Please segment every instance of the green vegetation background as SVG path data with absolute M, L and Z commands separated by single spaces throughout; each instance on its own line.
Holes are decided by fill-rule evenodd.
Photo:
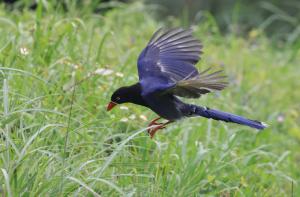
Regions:
M 203 22 L 193 26 L 195 30 L 195 36 L 203 40 L 204 50 L 201 62 L 196 65 L 200 70 L 212 66 L 222 66 L 229 77 L 230 87 L 219 93 L 211 94 L 190 102 L 223 110 L 266 122 L 271 126 L 261 132 L 246 127 L 199 118 L 187 119 L 171 125 L 166 129 L 159 132 L 152 141 L 146 133 L 146 125 L 155 115 L 147 109 L 129 104 L 107 113 L 105 107 L 113 90 L 122 85 L 129 85 L 137 81 L 136 59 L 154 31 L 164 25 L 152 18 L 147 11 L 147 7 L 140 3 L 122 4 L 102 15 L 91 12 L 91 7 L 83 5 L 81 9 L 73 7 L 65 14 L 46 1 L 41 1 L 36 10 L 8 10 L 0 3 L 0 117 L 0 193 L 7 196 L 180 196 L 300 196 L 300 151 L 300 117 L 299 46 L 295 43 L 284 43 L 279 46 L 268 39 L 260 29 L 253 29 L 242 37 L 233 34 L 221 35 L 213 17 L 209 17 Z M 180 26 L 179 21 L 175 19 L 168 22 L 175 26 Z

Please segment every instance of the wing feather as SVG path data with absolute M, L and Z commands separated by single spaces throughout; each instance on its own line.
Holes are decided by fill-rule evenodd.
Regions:
M 204 71 L 198 76 L 190 79 L 179 81 L 177 82 L 175 86 L 166 91 L 167 92 L 172 93 L 178 96 L 190 98 L 198 98 L 202 95 L 213 91 L 219 91 L 225 88 L 228 84 L 226 80 L 227 77 L 224 75 L 222 70 L 216 71 L 210 74 L 205 74 L 211 69 L 208 69 Z
M 190 38 L 191 31 L 184 30 L 180 28 L 173 28 L 175 29 L 171 29 L 163 33 L 159 38 L 155 40 L 152 44 L 159 46 L 159 47 L 165 45 L 169 45 L 167 44 L 175 41 L 182 40 L 185 38 Z

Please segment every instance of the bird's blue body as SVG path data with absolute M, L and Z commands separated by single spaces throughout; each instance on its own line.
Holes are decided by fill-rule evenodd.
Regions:
M 189 105 L 184 103 L 178 99 L 178 98 L 173 95 L 165 94 L 167 95 L 156 95 L 155 93 L 143 97 L 149 108 L 159 115 L 161 117 L 165 119 L 173 121 L 178 120 L 188 115 Z M 157 103 L 161 103 L 158 106 Z
M 139 82 L 133 86 L 121 88 L 115 92 L 112 98 L 112 102 L 117 103 L 130 102 L 148 107 L 161 117 L 171 121 L 175 121 L 185 117 L 200 116 L 217 120 L 245 125 L 258 129 L 264 129 L 266 125 L 258 121 L 252 120 L 229 113 L 207 108 L 185 103 L 177 97 L 198 98 L 204 94 L 217 90 L 221 90 L 227 86 L 227 82 L 224 80 L 225 76 L 221 75 L 222 71 L 210 72 L 209 69 L 199 72 L 194 65 L 199 61 L 202 47 L 201 43 L 193 37 L 190 30 L 185 30 L 178 28 L 165 31 L 158 30 L 153 36 L 146 47 L 141 53 L 137 61 L 138 66 Z M 131 94 L 135 96 L 127 96 Z

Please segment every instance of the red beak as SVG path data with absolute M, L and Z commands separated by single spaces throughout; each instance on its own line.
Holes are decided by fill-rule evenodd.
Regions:
M 107 105 L 107 111 L 109 111 L 114 107 L 118 104 L 117 103 L 111 102 Z

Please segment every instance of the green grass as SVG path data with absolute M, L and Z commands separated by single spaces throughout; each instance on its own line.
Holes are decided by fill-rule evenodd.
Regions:
M 297 46 L 284 45 L 279 48 L 270 43 L 259 30 L 253 30 L 248 37 L 242 38 L 233 35 L 221 36 L 212 19 L 195 26 L 195 36 L 201 39 L 204 45 L 204 53 L 197 67 L 203 69 L 212 66 L 223 66 L 229 78 L 230 86 L 220 93 L 211 94 L 190 102 L 234 113 L 267 122 L 271 127 L 261 132 L 242 126 L 198 118 L 182 120 L 157 133 L 152 141 L 146 133 L 146 124 L 157 115 L 142 107 L 126 104 L 129 110 L 117 108 L 107 114 L 105 107 L 110 98 L 111 93 L 118 87 L 132 84 L 138 80 L 136 65 L 137 57 L 154 31 L 162 25 L 151 18 L 141 4 L 125 5 L 108 12 L 104 16 L 93 14 L 86 7 L 63 14 L 47 4 L 47 9 L 43 9 L 40 5 L 36 11 L 6 11 L 2 5 L 0 11 L 0 80 L 1 87 L 0 101 L 0 193 L 6 196 L 190 196 L 300 196 L 300 173 L 299 169 L 300 155 L 300 116 L 299 65 L 300 55 Z M 113 73 L 106 75 L 92 74 L 99 68 L 111 69 Z M 147 116 L 148 121 L 142 120 L 141 115 Z M 177 21 L 172 21 L 173 25 L 178 25 Z

